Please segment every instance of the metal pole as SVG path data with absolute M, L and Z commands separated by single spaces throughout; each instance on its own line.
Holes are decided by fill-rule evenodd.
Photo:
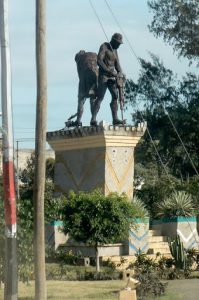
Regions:
M 3 178 L 4 192 L 5 214 L 5 279 L 4 300 L 17 300 L 17 270 L 16 247 L 16 201 L 15 194 L 14 171 L 13 139 L 12 118 L 11 88 L 11 72 L 10 59 L 9 40 L 8 17 L 8 0 L 0 0 L 0 14 L 1 46 L 1 76 L 2 114 L 3 140 Z

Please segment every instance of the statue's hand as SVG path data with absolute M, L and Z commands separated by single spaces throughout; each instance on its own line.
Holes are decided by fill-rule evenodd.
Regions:
M 116 77 L 117 77 L 117 72 L 114 70 L 110 72 L 111 76 Z

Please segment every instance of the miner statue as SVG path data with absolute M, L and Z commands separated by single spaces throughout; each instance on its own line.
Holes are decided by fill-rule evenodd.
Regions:
M 110 42 L 106 42 L 101 45 L 98 54 L 81 50 L 75 55 L 79 80 L 78 95 L 78 102 L 77 113 L 71 116 L 65 123 L 66 127 L 77 127 L 82 126 L 81 118 L 83 113 L 84 105 L 86 98 L 90 98 L 90 107 L 92 118 L 91 116 L 90 126 L 97 126 L 96 116 L 100 108 L 100 104 L 104 98 L 107 88 L 110 92 L 112 97 L 110 105 L 112 116 L 112 121 L 113 125 L 124 125 L 125 121 L 123 118 L 124 96 L 125 76 L 123 75 L 118 56 L 117 50 L 122 43 L 122 35 L 119 33 L 114 33 Z M 122 119 L 118 119 L 118 101 L 119 99 Z M 71 120 L 76 117 L 77 117 L 75 121 Z
M 78 126 L 76 127 L 82 126 L 82 124 L 81 120 L 84 108 L 84 104 L 86 100 L 86 98 L 90 98 L 90 104 L 91 114 L 95 113 L 94 112 L 94 104 L 96 97 L 97 87 L 98 77 L 97 54 L 92 52 L 87 52 L 83 50 L 81 50 L 75 55 L 75 59 L 77 66 L 77 70 L 79 79 L 78 94 L 78 102 L 77 113 L 69 118 L 67 123 L 66 121 L 66 126 Z M 71 121 L 71 119 L 76 116 L 77 117 L 75 121 Z
M 123 119 L 123 112 L 121 121 L 118 117 L 118 98 L 120 101 L 120 106 L 122 113 L 123 111 L 124 98 L 123 95 L 125 78 L 122 72 L 118 56 L 117 50 L 123 42 L 121 33 L 115 33 L 112 37 L 110 43 L 106 42 L 101 45 L 99 51 L 97 58 L 97 63 L 99 67 L 99 73 L 97 94 L 97 98 L 94 107 L 90 124 L 92 127 L 97 125 L 96 117 L 98 112 L 100 108 L 100 105 L 105 95 L 107 88 L 110 91 L 112 99 L 111 100 L 110 106 L 112 114 L 112 121 L 113 125 L 124 125 L 125 121 Z

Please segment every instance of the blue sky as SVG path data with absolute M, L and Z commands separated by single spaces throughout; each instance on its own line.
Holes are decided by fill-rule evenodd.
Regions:
M 88 0 L 46 0 L 47 6 L 47 62 L 48 84 L 48 121 L 47 125 L 48 131 L 58 130 L 64 127 L 64 123 L 68 117 L 76 112 L 77 100 L 78 79 L 74 57 L 77 52 L 82 49 L 89 51 L 98 52 L 100 44 L 107 40 L 92 9 Z M 34 137 L 36 102 L 36 77 L 35 54 L 35 0 L 9 0 L 9 17 L 10 37 L 12 68 L 12 88 L 14 139 L 20 141 L 19 148 L 27 148 L 34 147 Z M 137 55 L 143 58 L 149 58 L 149 51 L 158 55 L 163 61 L 165 65 L 181 76 L 187 71 L 197 71 L 194 65 L 189 68 L 187 60 L 183 59 L 179 60 L 173 52 L 172 47 L 166 46 L 161 39 L 155 39 L 153 35 L 149 32 L 147 27 L 152 17 L 147 6 L 147 0 L 107 0 L 124 31 L 131 43 Z M 124 41 L 124 45 L 121 46 L 118 52 L 123 70 L 127 77 L 136 80 L 139 72 L 139 63 L 133 55 L 129 48 L 128 44 Z M 91 0 L 100 17 L 107 35 L 110 39 L 114 32 L 120 32 L 106 5 L 105 1 Z M 97 119 L 111 122 L 111 115 L 109 107 L 110 95 L 108 91 L 107 92 Z M 83 124 L 88 126 L 90 120 L 89 101 L 87 100 L 83 117 Z M 130 122 L 130 112 L 126 114 L 128 122 Z M 28 138 L 33 139 L 28 142 Z

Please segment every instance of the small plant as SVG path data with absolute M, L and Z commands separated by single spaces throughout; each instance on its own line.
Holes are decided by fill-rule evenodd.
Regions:
M 155 297 L 162 296 L 165 292 L 165 288 L 166 290 L 167 283 L 163 283 L 159 280 L 158 276 L 154 273 L 149 272 L 145 273 L 140 273 L 142 272 L 138 273 L 137 273 L 135 277 L 138 281 L 139 279 L 140 284 L 137 288 L 137 292 L 138 300 L 145 300 L 149 298 L 147 297 L 153 297 L 152 300 Z
M 175 264 L 177 268 L 185 270 L 186 268 L 187 257 L 186 252 L 184 248 L 183 244 L 180 240 L 180 238 L 178 234 L 173 241 L 169 237 L 168 241 L 171 254 L 173 257 L 175 261 Z
M 149 296 L 155 297 L 157 296 L 161 296 L 165 291 L 166 284 L 164 284 L 160 281 L 157 270 L 158 265 L 155 259 L 151 259 L 144 253 L 141 252 L 136 255 L 136 260 L 135 262 L 130 264 L 129 267 L 134 269 L 135 273 L 134 277 L 138 280 L 139 280 L 140 284 L 137 289 L 137 293 L 138 297 L 139 300 L 144 300 Z
M 187 249 L 186 251 L 187 255 L 187 266 L 190 268 L 194 269 L 198 269 L 199 263 L 198 255 L 198 251 L 196 249 L 192 248 L 191 249 Z
M 67 251 L 63 248 L 63 249 L 61 248 L 57 250 L 55 250 L 49 247 L 46 247 L 46 261 L 49 263 L 57 263 L 71 265 L 76 265 L 78 259 L 83 257 L 81 253 L 80 252 L 76 254 L 75 254 L 71 251 L 73 250 Z
M 169 198 L 164 199 L 162 203 L 158 203 L 156 207 L 156 212 L 157 210 L 156 216 L 159 217 L 168 217 L 172 218 L 180 216 L 189 217 L 195 215 L 195 206 L 193 202 L 192 196 L 184 191 L 179 191 L 177 192 L 173 192 L 170 196 Z
M 136 254 L 136 261 L 128 266 L 131 268 L 134 268 L 142 272 L 147 272 L 151 271 L 152 272 L 156 271 L 157 265 L 156 261 L 153 259 L 149 257 L 144 253 L 140 252 L 141 253 Z
M 140 218 L 142 218 L 143 219 L 150 216 L 149 215 L 147 208 L 146 210 L 146 207 L 140 198 L 136 196 L 134 196 L 132 202 L 133 208 L 134 206 L 136 213 L 137 211 L 137 216 L 135 217 Z
M 103 261 L 103 266 L 106 267 L 111 268 L 109 269 L 115 270 L 116 268 L 116 264 L 112 261 L 111 260 L 109 257 L 108 259 Z

